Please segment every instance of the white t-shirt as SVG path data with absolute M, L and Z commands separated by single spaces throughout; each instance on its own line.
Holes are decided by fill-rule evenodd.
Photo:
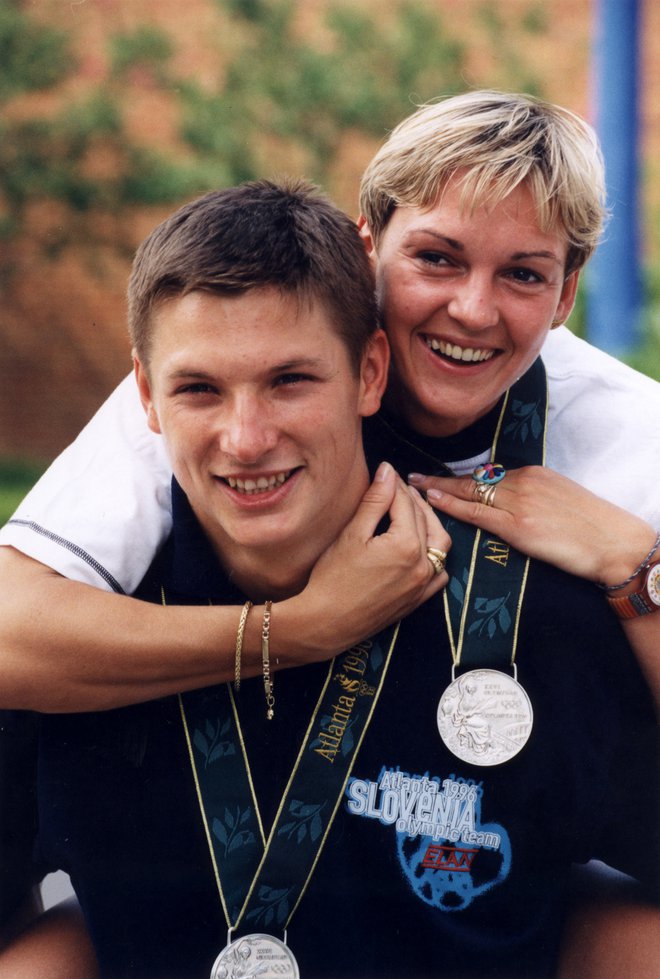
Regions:
M 11 545 L 66 576 L 111 590 L 133 592 L 170 529 L 170 469 L 161 437 L 149 432 L 132 376 L 123 381 L 73 443 L 56 460 L 23 501 L 9 523 L 0 532 L 0 544 Z M 660 529 L 660 385 L 559 327 L 551 332 L 542 350 L 549 381 L 549 411 L 547 437 L 547 465 L 605 498 L 641 516 Z M 470 459 L 452 466 L 457 472 L 469 472 L 478 460 Z

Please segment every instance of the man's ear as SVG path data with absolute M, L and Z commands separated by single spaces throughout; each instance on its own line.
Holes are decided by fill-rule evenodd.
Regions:
M 132 354 L 134 367 L 134 371 L 141 402 L 147 417 L 147 424 L 152 431 L 157 434 L 162 434 L 161 431 L 159 421 L 154 405 L 152 396 L 151 385 L 146 368 L 135 351 L 134 349 Z
M 371 337 L 362 359 L 360 374 L 359 414 L 363 417 L 373 415 L 379 410 L 383 394 L 387 383 L 390 354 L 388 341 L 385 332 L 379 328 Z
M 579 269 L 568 275 L 564 281 L 560 298 L 553 320 L 551 328 L 554 328 L 566 322 L 574 306 L 580 275 Z
M 368 256 L 373 265 L 376 261 L 376 246 L 370 228 L 364 215 L 360 215 L 357 222 L 358 231 L 362 239 Z

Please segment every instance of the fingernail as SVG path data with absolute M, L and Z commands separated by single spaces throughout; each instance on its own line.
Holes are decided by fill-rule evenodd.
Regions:
M 427 500 L 432 503 L 441 501 L 444 495 L 441 491 L 434 489 L 429 489 L 426 494 Z
M 416 473 L 410 473 L 407 477 L 408 482 L 413 485 L 418 485 L 422 483 L 425 478 L 422 474 Z
M 392 466 L 387 462 L 382 462 L 379 466 L 376 472 L 375 479 L 376 482 L 385 482 L 389 477 L 392 472 Z

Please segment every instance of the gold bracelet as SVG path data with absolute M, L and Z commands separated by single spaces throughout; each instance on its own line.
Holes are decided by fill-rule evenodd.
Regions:
M 262 654 L 263 676 L 265 695 L 267 710 L 267 719 L 270 720 L 274 717 L 274 705 L 273 682 L 270 675 L 269 642 L 271 610 L 272 606 L 272 601 L 266 601 L 264 605 L 264 610 L 262 632 Z
M 250 601 L 246 601 L 242 609 L 239 622 L 236 640 L 235 657 L 234 690 L 238 692 L 240 688 L 241 674 L 241 659 L 244 633 L 248 615 L 253 603 Z

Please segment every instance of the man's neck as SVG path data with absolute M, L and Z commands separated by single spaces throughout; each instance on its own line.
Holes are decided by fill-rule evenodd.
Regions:
M 250 554 L 234 555 L 230 561 L 220 553 L 218 557 L 230 580 L 236 587 L 253 601 L 261 603 L 266 600 L 280 601 L 297 594 L 303 590 L 306 585 L 315 561 L 299 560 L 279 549 L 274 554 L 265 549 L 257 552 L 251 550 Z

